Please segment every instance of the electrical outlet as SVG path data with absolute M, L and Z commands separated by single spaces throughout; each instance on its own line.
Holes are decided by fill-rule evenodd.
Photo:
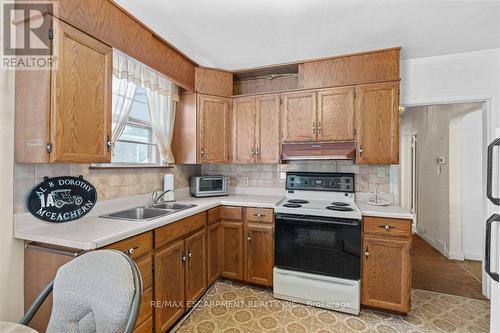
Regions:
M 381 177 L 379 178 L 385 177 L 385 169 L 382 167 L 378 167 L 377 172 L 378 177 Z
M 286 172 L 280 172 L 280 180 L 286 180 Z
M 249 181 L 248 177 L 244 176 L 246 177 L 243 177 L 243 184 L 244 186 L 248 186 L 249 185 Z

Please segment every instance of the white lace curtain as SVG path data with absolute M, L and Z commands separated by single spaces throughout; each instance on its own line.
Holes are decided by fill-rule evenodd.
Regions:
M 113 91 L 118 93 L 113 95 L 113 118 L 115 123 L 113 129 L 113 135 L 112 139 L 113 145 L 122 133 L 130 115 L 132 101 L 137 85 L 145 88 L 147 96 L 153 135 L 158 145 L 162 159 L 168 163 L 174 163 L 174 159 L 171 148 L 176 106 L 179 100 L 178 93 L 178 87 L 172 82 L 163 76 L 147 66 L 128 56 L 114 49 L 113 54 Z

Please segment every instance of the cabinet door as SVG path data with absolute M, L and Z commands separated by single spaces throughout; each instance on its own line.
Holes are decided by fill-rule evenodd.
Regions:
M 280 159 L 280 99 L 279 95 L 271 95 L 267 96 L 261 96 L 256 98 L 256 127 L 257 131 L 256 136 L 256 151 L 257 163 L 279 163 Z
M 246 239 L 245 244 L 246 270 L 246 281 L 266 286 L 272 286 L 272 281 L 274 261 L 273 255 L 274 253 L 274 229 L 272 225 L 247 224 L 245 228 L 245 235 Z
M 155 301 L 159 303 L 155 308 L 155 328 L 156 332 L 165 332 L 184 314 L 185 306 L 185 265 L 184 242 L 182 239 L 157 252 L 154 257 L 155 270 L 154 275 L 154 286 L 155 290 L 154 295 Z
M 112 48 L 76 29 L 58 20 L 54 27 L 54 52 L 59 58 L 57 66 L 51 74 L 51 103 L 50 136 L 52 145 L 51 162 L 70 162 L 77 163 L 110 162 L 111 154 L 107 144 L 111 137 L 111 120 L 112 108 L 111 104 L 112 88 Z
M 216 223 L 208 226 L 207 229 L 207 270 L 208 286 L 209 286 L 216 282 L 220 275 L 221 263 L 220 257 L 221 253 L 221 232 L 220 223 Z
M 410 247 L 411 241 L 408 239 L 402 239 L 383 237 L 365 236 L 363 240 L 363 247 L 364 253 L 362 271 L 362 304 L 375 307 L 404 313 L 408 313 L 410 309 L 411 267 Z
M 200 298 L 206 290 L 207 286 L 206 255 L 206 231 L 204 229 L 185 239 L 185 250 L 187 255 L 186 276 L 186 300 L 188 307 L 192 307 L 192 303 Z
M 255 162 L 255 140 L 256 124 L 255 101 L 255 97 L 234 98 L 232 103 L 231 120 L 231 161 L 234 163 L 244 163 L 246 164 Z
M 228 160 L 229 146 L 229 99 L 221 97 L 199 95 L 199 117 L 200 145 L 199 160 L 203 163 L 226 163 Z
M 238 280 L 244 280 L 244 267 L 243 262 L 244 258 L 243 235 L 243 221 L 231 221 L 221 220 L 222 246 L 222 265 L 221 276 L 226 278 Z
M 358 143 L 357 163 L 362 164 L 374 163 L 395 164 L 399 163 L 399 82 L 391 82 L 389 83 L 372 84 L 356 87 L 356 94 L 357 139 Z
M 354 88 L 338 88 L 334 89 L 322 90 L 318 91 L 318 141 L 345 141 L 354 139 Z
M 317 139 L 316 130 L 316 92 L 312 91 L 307 92 L 282 94 L 283 102 L 283 106 L 282 115 L 283 119 L 282 123 L 283 129 L 283 141 L 289 142 L 292 141 L 313 141 Z

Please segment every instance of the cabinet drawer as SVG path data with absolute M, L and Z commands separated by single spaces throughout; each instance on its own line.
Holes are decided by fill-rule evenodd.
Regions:
M 204 227 L 206 222 L 206 212 L 202 212 L 197 214 L 178 221 L 172 223 L 163 227 L 158 228 L 154 230 L 155 244 L 155 248 L 158 248 L 175 240 L 183 237 L 199 229 Z
M 129 254 L 130 257 L 134 259 L 138 258 L 146 254 L 152 250 L 153 246 L 153 241 L 152 232 L 147 232 L 142 234 L 128 238 L 124 240 L 117 242 L 106 247 L 109 249 L 113 249 Z
M 221 207 L 220 208 L 220 218 L 226 220 L 242 220 L 242 207 L 227 206 L 223 206 Z
M 364 217 L 363 221 L 364 225 L 364 233 L 370 234 L 381 235 L 385 235 L 406 237 L 410 237 L 411 233 L 412 221 L 410 220 L 389 218 L 369 217 Z
M 152 286 L 152 281 L 153 277 L 152 270 L 152 259 L 150 255 L 149 255 L 136 261 L 137 266 L 140 272 L 143 284 L 143 290 L 145 290 Z
M 247 215 L 247 221 L 256 222 L 273 223 L 273 219 L 274 211 L 273 209 L 263 208 L 246 208 Z
M 220 207 L 214 207 L 216 208 L 209 209 L 207 213 L 207 224 L 210 225 L 215 223 L 219 221 L 220 219 Z
M 143 323 L 147 318 L 152 316 L 152 309 L 153 289 L 151 288 L 144 290 L 141 299 L 139 312 L 136 323 L 136 327 Z
M 135 328 L 133 332 L 136 333 L 152 333 L 153 329 L 153 321 L 152 317 L 150 317 L 147 319 L 141 324 Z

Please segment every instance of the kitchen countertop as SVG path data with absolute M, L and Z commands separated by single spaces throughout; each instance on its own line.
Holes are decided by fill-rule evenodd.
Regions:
M 175 222 L 179 220 L 220 205 L 273 208 L 284 196 L 236 194 L 222 197 L 197 198 L 189 197 L 176 198 L 176 202 L 196 204 L 197 206 L 162 217 L 148 221 L 132 221 L 104 218 L 98 217 L 101 215 L 144 205 L 150 203 L 150 195 L 144 195 L 105 201 L 97 204 L 95 208 L 86 216 L 78 220 L 59 224 L 46 222 L 40 220 L 28 213 L 16 214 L 14 220 L 14 238 L 84 250 L 90 250 L 102 247 L 138 234 Z
M 413 219 L 413 214 L 407 209 L 400 206 L 395 205 L 381 206 L 374 206 L 362 201 L 356 201 L 356 204 L 362 213 L 363 216 L 383 217 L 388 218 Z

